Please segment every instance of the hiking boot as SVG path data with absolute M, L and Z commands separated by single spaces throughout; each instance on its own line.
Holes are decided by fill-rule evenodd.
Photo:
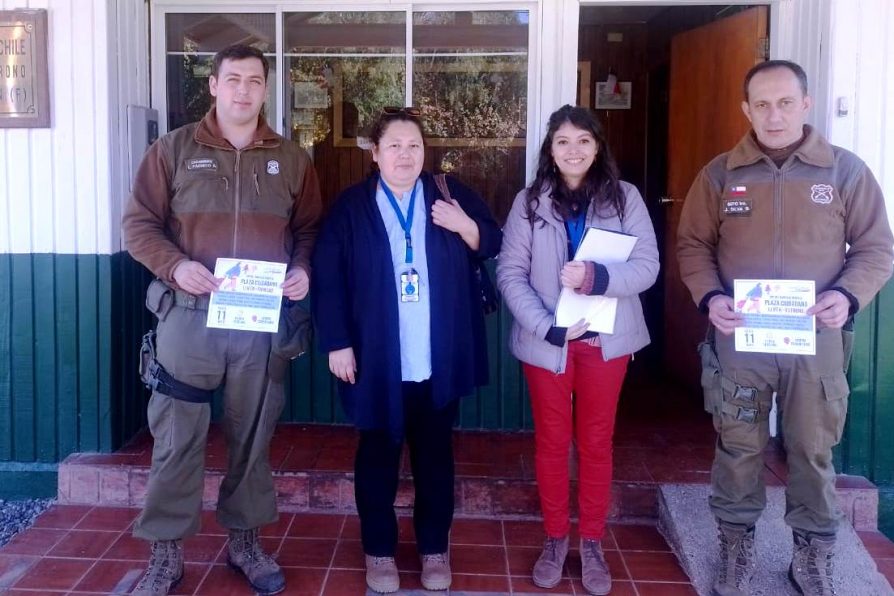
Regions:
M 451 584 L 452 577 L 447 553 L 439 553 L 437 554 L 426 554 L 421 556 L 422 564 L 421 582 L 424 588 L 431 591 L 447 590 Z
M 394 557 L 381 557 L 365 555 L 366 567 L 366 578 L 367 586 L 375 592 L 382 593 L 392 593 L 398 591 L 400 582 L 398 570 L 396 566 Z
M 799 593 L 811 596 L 836 596 L 833 574 L 833 563 L 835 540 L 835 535 L 803 534 L 794 530 L 793 534 L 794 546 L 792 562 L 789 569 L 789 578 Z
M 568 552 L 569 544 L 568 536 L 560 538 L 547 537 L 541 554 L 533 567 L 532 578 L 534 585 L 543 588 L 553 588 L 561 581 L 564 564 Z
M 720 555 L 718 563 L 718 574 L 713 590 L 714 596 L 748 596 L 750 592 L 750 581 L 754 572 L 756 562 L 754 542 L 754 526 L 749 527 L 739 524 L 733 524 L 718 520 L 718 526 L 720 546 Z
M 580 539 L 580 553 L 582 565 L 582 584 L 588 594 L 600 596 L 610 594 L 612 585 L 610 572 L 606 562 L 600 540 L 592 539 Z
M 178 540 L 151 542 L 151 555 L 149 565 L 131 594 L 141 596 L 165 596 L 175 588 L 183 577 L 183 557 L 182 542 Z
M 279 565 L 268 555 L 261 548 L 258 538 L 258 528 L 247 530 L 230 530 L 228 546 L 227 561 L 230 566 L 244 575 L 253 589 L 258 593 L 264 595 L 276 594 L 285 590 L 285 577 Z

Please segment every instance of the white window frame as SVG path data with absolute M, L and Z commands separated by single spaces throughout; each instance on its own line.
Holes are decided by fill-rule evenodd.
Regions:
M 539 45 L 543 5 L 554 0 L 468 0 L 460 2 L 401 2 L 386 0 L 366 1 L 335 0 L 327 3 L 301 0 L 251 4 L 235 0 L 217 0 L 184 2 L 180 0 L 155 0 L 150 8 L 151 96 L 152 106 L 159 111 L 159 133 L 168 132 L 167 77 L 166 14 L 231 12 L 236 13 L 271 13 L 275 19 L 275 52 L 276 60 L 275 79 L 277 84 L 275 130 L 281 134 L 284 129 L 284 93 L 285 75 L 283 14 L 294 12 L 342 12 L 385 11 L 406 13 L 405 78 L 405 97 L 412 106 L 413 50 L 412 13 L 420 11 L 458 12 L 463 11 L 528 11 L 527 131 L 526 140 L 526 161 L 529 165 L 536 160 L 541 134 L 539 129 L 541 101 L 539 97 L 541 64 L 539 60 Z

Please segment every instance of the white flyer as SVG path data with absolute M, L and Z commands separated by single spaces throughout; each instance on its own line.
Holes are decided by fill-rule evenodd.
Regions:
M 813 280 L 735 279 L 734 284 L 734 310 L 744 316 L 744 325 L 735 329 L 735 351 L 787 354 L 815 355 L 816 341 L 815 316 L 806 314 L 807 309 L 815 303 L 815 285 Z
M 206 326 L 212 328 L 267 332 L 274 333 L 278 330 L 282 296 L 282 284 L 285 278 L 287 265 L 283 263 L 227 258 L 218 258 L 215 265 L 214 276 L 223 280 L 217 291 L 211 293 Z

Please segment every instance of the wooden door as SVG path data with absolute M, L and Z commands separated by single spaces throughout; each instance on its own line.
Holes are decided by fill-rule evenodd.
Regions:
M 767 36 L 767 6 L 750 9 L 675 36 L 671 46 L 668 152 L 668 206 L 665 231 L 664 363 L 669 375 L 699 395 L 700 366 L 695 347 L 704 337 L 708 319 L 696 310 L 691 294 L 682 283 L 676 260 L 676 232 L 684 200 L 691 184 L 702 167 L 717 155 L 732 148 L 749 129 L 749 124 L 740 107 L 743 97 L 742 80 L 749 68 L 763 59 L 763 44 Z

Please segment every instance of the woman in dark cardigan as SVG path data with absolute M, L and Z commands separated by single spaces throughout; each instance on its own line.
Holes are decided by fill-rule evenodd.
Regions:
M 378 119 L 370 135 L 378 171 L 362 182 L 345 190 L 335 202 L 318 237 L 313 264 L 313 312 L 320 349 L 329 355 L 329 368 L 337 378 L 344 409 L 361 434 L 355 461 L 355 492 L 370 589 L 389 593 L 399 589 L 399 577 L 394 558 L 398 535 L 394 507 L 403 439 L 409 444 L 415 488 L 414 526 L 423 567 L 422 583 L 430 591 L 449 588 L 448 536 L 454 510 L 452 427 L 458 408 L 458 399 L 488 381 L 484 321 L 475 269 L 478 263 L 499 253 L 502 233 L 483 202 L 470 188 L 448 178 L 449 197 L 442 196 L 432 175 L 422 171 L 424 156 L 423 127 L 415 108 L 387 108 Z

